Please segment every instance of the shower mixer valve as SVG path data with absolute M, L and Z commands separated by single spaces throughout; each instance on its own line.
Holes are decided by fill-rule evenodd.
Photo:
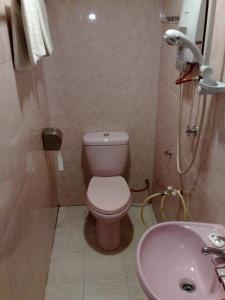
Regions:
M 187 136 L 190 136 L 191 134 L 195 137 L 198 135 L 199 131 L 198 125 L 197 127 L 196 125 L 191 128 L 188 124 L 187 126 L 186 129 L 185 133 L 186 131 Z

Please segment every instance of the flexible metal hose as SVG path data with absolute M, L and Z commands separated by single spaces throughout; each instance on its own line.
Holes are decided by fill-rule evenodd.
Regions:
M 183 104 L 182 89 L 180 85 L 179 105 L 179 114 L 178 123 L 177 142 L 177 170 L 179 174 L 184 174 L 188 172 L 192 166 L 196 158 L 197 153 L 200 139 L 203 125 L 205 116 L 206 106 L 206 95 L 203 96 L 203 102 L 202 106 L 201 115 L 199 126 L 199 130 L 197 135 L 194 147 L 192 158 L 187 166 L 183 169 L 182 170 L 181 163 L 181 130 L 182 112 Z M 200 100 L 200 95 L 199 97 L 199 102 Z
M 142 205 L 140 214 L 141 216 L 142 223 L 148 228 L 150 226 L 145 222 L 144 215 L 144 210 L 147 205 L 147 204 L 151 203 L 152 199 L 159 196 L 162 196 L 161 201 L 160 207 L 161 211 L 161 217 L 162 221 L 166 221 L 167 220 L 165 215 L 164 208 L 165 201 L 167 196 L 171 196 L 172 194 L 167 192 L 163 192 L 165 193 L 157 193 L 149 196 L 144 200 Z M 180 191 L 178 190 L 173 189 L 172 192 L 173 193 L 180 198 L 180 200 L 182 204 L 184 216 L 184 221 L 188 221 L 188 210 L 184 199 Z M 173 196 L 175 195 L 173 194 Z

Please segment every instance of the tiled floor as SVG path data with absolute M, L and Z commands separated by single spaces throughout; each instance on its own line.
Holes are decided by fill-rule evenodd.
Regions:
M 142 290 L 137 279 L 135 271 L 135 252 L 138 241 L 145 229 L 140 220 L 140 208 L 134 207 L 130 208 L 128 216 L 123 219 L 123 242 L 119 250 L 105 254 L 98 246 L 95 237 L 95 219 L 89 214 L 87 215 L 85 207 L 69 207 L 67 208 L 60 208 L 57 225 L 46 292 L 45 300 L 110 300 L 114 299 L 121 300 L 142 300 L 147 299 Z M 146 218 L 150 224 L 156 223 L 153 212 L 146 209 Z

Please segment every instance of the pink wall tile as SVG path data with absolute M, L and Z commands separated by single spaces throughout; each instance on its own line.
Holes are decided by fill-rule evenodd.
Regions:
M 82 142 L 82 136 L 86 131 L 105 130 L 125 130 L 129 132 L 131 139 L 131 166 L 129 182 L 132 187 L 137 188 L 143 187 L 145 178 L 152 178 L 156 100 L 158 79 L 161 26 L 158 18 L 162 1 L 106 1 L 102 0 L 88 1 L 62 1 L 48 0 L 47 4 L 55 49 L 52 59 L 46 61 L 45 68 L 50 108 L 51 123 L 63 130 L 63 154 L 65 162 L 65 171 L 58 174 L 59 200 L 62 205 L 84 204 L 85 188 L 81 164 Z M 87 19 L 90 12 L 96 13 L 97 21 L 92 23 Z M 140 195 L 141 200 L 146 195 Z M 136 194 L 135 201 L 139 200 Z M 145 133 L 147 138 L 142 138 Z
M 0 266 L 0 298 L 3 299 L 7 299 L 14 300 L 14 297 L 11 288 L 9 280 L 9 277 L 7 271 L 5 267 L 5 263 L 1 261 Z
M 0 26 L 0 40 L 1 44 L 0 55 L 0 64 L 1 64 L 11 59 L 12 57 L 10 49 L 10 42 L 8 36 L 8 32 L 6 24 L 7 20 L 6 15 L 6 10 L 8 14 L 9 12 L 8 8 L 10 4 L 10 0 L 5 0 L 0 2 L 0 15 L 1 19 Z
M 0 144 L 1 146 L 5 145 L 18 127 L 21 122 L 21 112 L 17 92 L 12 62 L 10 61 L 1 65 L 0 82 L 0 89 L 4 92 L 1 97 L 0 108 Z
M 225 169 L 224 164 L 225 130 L 224 115 L 225 109 L 224 98 L 224 94 L 213 97 L 208 97 L 207 111 L 204 128 L 196 161 L 190 172 L 180 177 L 176 170 L 176 154 L 169 160 L 163 153 L 164 151 L 170 149 L 176 150 L 176 137 L 178 113 L 178 96 L 174 81 L 175 81 L 175 60 L 176 48 L 168 46 L 163 40 L 161 51 L 160 83 L 158 97 L 156 135 L 154 161 L 154 191 L 163 190 L 166 186 L 171 185 L 177 188 L 182 188 L 186 200 L 189 206 L 191 217 L 196 221 L 225 223 L 224 214 L 225 209 L 224 200 L 224 187 Z M 224 40 L 220 37 L 225 35 L 224 30 L 225 26 L 224 15 L 224 0 L 218 0 L 217 4 L 211 52 L 210 63 L 213 66 L 215 79 L 220 80 L 224 78 L 225 47 Z M 182 129 L 183 133 L 188 122 L 191 103 L 191 89 L 190 85 L 185 93 Z M 182 154 L 182 160 L 185 165 L 190 161 L 192 140 L 183 135 L 182 140 L 183 149 Z M 178 1 L 164 1 L 164 12 L 167 14 L 176 14 Z M 177 212 L 177 206 L 171 202 L 166 211 L 170 219 L 175 219 Z M 154 203 L 154 207 L 158 215 L 158 203 Z M 164 25 L 163 31 L 172 25 Z
M 6 0 L 0 2 L 0 44 L 0 121 L 0 186 L 1 194 L 0 227 L 0 296 L 1 300 L 39 300 L 44 298 L 45 285 L 47 276 L 57 210 L 56 206 L 57 202 L 54 186 L 55 167 L 52 162 L 52 155 L 43 153 L 42 140 L 42 132 L 43 128 L 50 125 L 48 103 L 48 99 L 42 65 L 30 72 L 15 73 L 13 66 L 7 22 L 10 22 L 6 15 L 5 8 L 9 14 L 11 1 Z

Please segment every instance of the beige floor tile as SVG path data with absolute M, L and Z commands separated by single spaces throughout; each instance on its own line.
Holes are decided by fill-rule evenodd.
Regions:
M 125 223 L 124 226 L 125 233 L 130 234 L 131 226 L 132 226 L 132 239 L 140 239 L 147 229 L 144 225 L 141 220 L 140 213 L 140 208 L 135 207 L 131 207 L 129 210 L 128 215 L 130 219 L 130 221 L 132 225 Z M 145 218 L 147 223 L 151 223 L 149 217 L 147 217 Z M 149 213 L 147 213 L 148 208 L 146 208 L 145 215 L 149 216 Z
M 47 285 L 46 290 L 45 296 L 45 300 L 83 300 L 83 284 L 70 284 L 68 285 Z
M 129 210 L 129 214 L 123 219 L 122 224 L 122 243 L 120 249 L 116 252 L 126 253 L 130 254 L 132 251 L 132 259 L 135 259 L 135 253 L 138 242 L 147 229 L 142 223 L 140 217 L 140 207 L 131 207 Z M 95 221 L 93 217 L 90 214 L 85 225 L 85 250 L 94 249 L 99 252 L 102 252 L 96 240 Z M 149 208 L 147 206 L 145 213 L 147 222 L 152 223 L 154 221 L 149 220 L 154 218 L 150 218 Z M 129 260 L 131 260 L 130 256 Z
M 63 253 L 56 253 L 52 255 L 50 267 L 48 280 L 48 284 L 68 284 L 79 283 L 83 282 L 84 259 L 84 254 L 81 252 L 67 252 Z
M 124 250 L 123 254 L 125 262 L 126 261 L 134 261 L 136 258 L 136 252 L 139 240 L 140 239 L 133 239 L 130 243 L 128 247 Z
M 85 220 L 85 214 L 86 208 L 83 206 L 75 206 L 71 207 L 61 207 L 59 210 L 58 220 L 57 223 L 57 227 L 70 227 L 75 226 L 78 224 L 84 224 Z
M 139 226 L 140 227 L 145 231 L 146 229 L 143 223 L 142 222 L 140 213 L 141 211 L 141 207 L 131 207 L 128 212 L 129 215 L 131 219 L 134 224 Z M 156 218 L 155 217 L 153 209 L 151 205 L 149 205 L 145 207 L 144 212 L 144 219 L 145 219 L 147 224 L 152 225 L 156 224 L 157 222 Z
M 136 251 L 139 240 L 146 230 L 140 219 L 140 208 L 130 207 L 129 214 L 123 221 L 123 242 L 119 250 L 112 253 L 106 253 L 100 249 L 97 243 L 95 233 L 95 219 L 91 215 L 85 220 L 85 207 L 66 207 L 60 208 L 55 238 L 50 268 L 45 300 L 77 300 L 81 299 L 88 300 L 109 300 L 113 299 L 122 300 L 143 300 L 147 299 L 142 290 L 137 279 L 135 268 L 135 259 Z M 145 211 L 145 217 L 148 223 L 152 224 L 156 223 L 155 216 L 150 206 Z M 83 281 L 85 282 L 84 295 L 83 294 Z
M 125 278 L 124 262 L 123 257 L 121 254 L 109 255 L 99 253 L 90 250 L 85 253 L 85 259 L 84 278 L 85 282 L 90 282 L 104 280 L 124 280 Z
M 95 218 L 90 214 L 89 214 L 86 220 L 84 232 L 85 240 L 85 251 L 92 251 L 105 254 L 105 252 L 99 245 L 97 241 L 96 234 L 96 229 Z M 123 230 L 122 233 L 122 242 L 120 248 L 110 252 L 110 253 L 108 251 L 108 254 L 113 254 L 120 253 L 122 254 L 125 249 L 127 248 L 130 243 L 132 239 L 133 234 L 132 233 L 133 231 L 131 227 L 131 221 L 130 223 L 128 219 L 126 216 L 125 220 L 122 225 Z M 127 232 L 128 230 L 129 234 Z
M 131 206 L 129 209 L 128 214 L 133 221 L 136 221 L 140 222 L 141 221 L 140 216 L 140 211 L 141 207 L 139 207 Z
M 101 250 L 99 246 L 98 245 L 96 238 L 96 220 L 93 215 L 90 214 L 92 213 L 89 213 L 86 219 L 86 221 L 84 227 L 84 233 L 85 247 L 85 251 L 96 249 L 96 251 L 101 252 Z
M 129 297 L 130 300 L 146 300 L 148 299 L 145 295 L 138 281 L 128 281 Z
M 91 283 L 85 284 L 84 289 L 84 300 L 128 300 L 129 298 L 127 284 L 125 281 L 117 282 L 112 281 L 110 282 L 101 282 Z
M 125 269 L 126 279 L 131 280 L 137 280 L 135 265 L 136 259 L 136 252 L 139 241 L 142 236 L 145 232 L 146 231 L 146 227 L 142 224 L 140 214 L 140 208 L 138 207 L 130 207 L 128 215 L 129 213 L 130 220 L 132 224 L 133 232 L 132 238 L 129 245 L 128 246 L 123 252 L 124 261 L 125 265 Z M 149 212 L 148 208 L 146 208 L 145 215 L 147 222 L 150 222 Z M 125 231 L 126 229 L 126 223 L 125 225 Z
M 149 205 L 149 215 L 152 226 L 153 225 L 157 224 L 157 220 L 154 213 L 152 206 L 153 205 Z
M 137 280 L 136 269 L 136 262 L 134 261 L 125 261 L 125 271 L 126 279 L 129 280 Z
M 126 279 L 135 280 L 137 280 L 135 265 L 136 263 L 136 251 L 138 243 L 138 240 L 133 240 L 129 246 L 124 252 L 123 254 L 124 258 L 125 269 Z
M 128 214 L 133 222 L 137 225 L 142 225 L 144 226 L 141 221 L 141 215 L 140 217 L 141 207 L 133 207 L 135 206 L 131 207 L 130 208 L 128 212 Z M 147 211 L 145 209 L 144 212 L 144 217 L 148 220 L 150 221 L 150 217 Z
M 77 224 L 76 226 L 68 227 L 60 227 L 56 228 L 54 243 L 53 249 L 53 253 L 57 251 L 63 251 L 61 252 L 70 251 L 83 251 L 84 249 L 84 225 L 82 224 Z

